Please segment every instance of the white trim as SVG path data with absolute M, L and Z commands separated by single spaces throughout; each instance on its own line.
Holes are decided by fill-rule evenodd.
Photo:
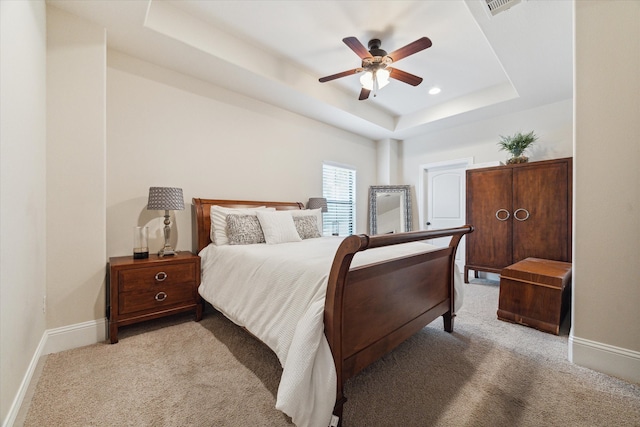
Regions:
M 473 163 L 474 157 L 467 157 L 458 159 L 422 164 L 419 167 L 421 171 L 425 169 L 432 169 L 445 167 L 449 167 L 461 164 L 466 166 L 475 164 Z
M 8 427 L 13 426 L 14 422 L 15 422 L 24 399 L 38 364 L 39 359 L 43 354 L 47 339 L 47 331 L 45 331 L 29 364 L 28 368 L 18 389 L 18 391 L 2 425 L 4 427 Z
M 569 361 L 578 365 L 582 366 L 635 383 L 640 383 L 640 352 L 635 351 L 597 342 L 574 336 L 571 334 L 568 341 L 568 357 Z
M 14 424 L 40 359 L 44 355 L 80 347 L 97 343 L 107 339 L 107 332 L 108 322 L 106 318 L 100 319 L 67 326 L 48 330 L 45 331 L 33 355 L 27 370 L 21 383 L 15 398 L 2 425 L 4 427 L 10 427 Z
M 99 319 L 53 329 L 46 330 L 47 338 L 46 345 L 44 354 L 49 354 L 97 343 L 106 340 L 107 336 L 107 332 L 108 322 L 106 318 Z

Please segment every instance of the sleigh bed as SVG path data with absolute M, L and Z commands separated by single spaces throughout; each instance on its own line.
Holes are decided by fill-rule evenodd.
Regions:
M 343 390 L 345 382 L 440 316 L 444 319 L 444 330 L 452 332 L 456 306 L 455 294 L 461 292 L 462 280 L 455 266 L 455 254 L 460 238 L 474 229 L 470 226 L 441 230 L 421 231 L 377 236 L 353 235 L 345 238 L 323 237 L 279 244 L 228 245 L 222 246 L 213 243 L 211 212 L 226 208 L 239 209 L 268 209 L 272 212 L 288 211 L 294 215 L 308 215 L 301 203 L 220 200 L 193 198 L 193 206 L 196 226 L 194 238 L 195 248 L 202 258 L 202 282 L 198 292 L 215 308 L 267 344 L 277 355 L 284 369 L 275 406 L 290 416 L 298 426 L 317 426 L 340 425 L 345 401 Z M 440 248 L 426 244 L 425 240 L 449 236 L 451 240 L 448 247 Z M 311 295 L 312 300 L 304 308 L 293 302 L 299 292 Z M 281 289 L 294 275 L 299 280 L 307 280 L 289 290 Z M 273 250 L 286 257 L 285 261 L 266 261 Z M 258 273 L 270 274 L 272 282 L 266 284 Z M 320 279 L 307 279 L 316 269 Z M 297 324 L 284 326 L 285 320 L 293 319 Z M 327 252 L 326 261 L 315 254 Z M 239 285 L 244 281 L 249 286 L 245 289 Z M 274 300 L 267 299 L 268 295 L 274 295 Z

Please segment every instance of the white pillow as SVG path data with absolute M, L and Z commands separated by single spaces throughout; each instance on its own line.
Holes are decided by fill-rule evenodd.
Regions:
M 213 205 L 210 210 L 211 225 L 210 234 L 211 241 L 217 246 L 228 245 L 229 243 L 226 230 L 227 230 L 226 216 L 229 214 L 248 215 L 255 215 L 256 211 L 261 210 L 275 210 L 275 208 L 267 208 L 266 206 L 262 206 L 253 208 L 229 208 Z
M 292 215 L 287 211 L 279 211 L 271 212 L 263 210 L 258 210 L 256 213 L 264 234 L 265 240 L 267 244 L 276 244 L 290 242 L 298 242 L 302 240 L 296 230 Z
M 294 210 L 289 211 L 292 216 L 316 216 L 317 220 L 318 230 L 321 236 L 323 235 L 323 218 L 321 208 L 316 208 L 318 209 Z

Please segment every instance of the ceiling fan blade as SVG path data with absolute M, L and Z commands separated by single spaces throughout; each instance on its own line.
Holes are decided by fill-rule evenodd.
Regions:
M 325 82 L 337 79 L 343 77 L 358 73 L 362 71 L 362 68 L 356 68 L 346 71 L 342 72 L 328 76 L 320 78 L 318 82 Z
M 366 47 L 355 37 L 347 37 L 343 39 L 344 43 L 352 50 L 362 59 L 368 58 L 372 57 Z
M 403 82 L 413 86 L 418 86 L 423 80 L 422 78 L 401 70 L 395 68 L 391 68 L 390 74 L 390 78 L 392 78 Z
M 428 48 L 433 45 L 430 39 L 426 37 L 423 37 L 411 43 L 388 54 L 387 56 L 391 57 L 394 62 L 413 54 Z
M 362 89 L 360 93 L 359 100 L 364 100 L 368 99 L 369 95 L 371 91 L 372 90 L 370 90 L 363 88 Z

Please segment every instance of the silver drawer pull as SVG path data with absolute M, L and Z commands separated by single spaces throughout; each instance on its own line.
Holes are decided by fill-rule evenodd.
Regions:
M 165 300 L 167 298 L 167 294 L 164 292 L 159 292 L 159 293 L 155 295 L 155 300 L 160 302 Z
M 161 282 L 165 280 L 168 276 L 166 272 L 160 271 L 162 272 L 158 272 L 155 276 L 156 281 Z
M 498 220 L 501 221 L 506 221 L 510 216 L 510 214 L 508 210 L 504 209 L 499 209 L 496 213 L 495 215 Z M 506 215 L 507 216 L 501 217 L 500 215 L 503 211 Z
M 519 221 L 524 221 L 528 219 L 530 215 L 530 214 L 527 210 L 523 208 L 518 208 L 514 213 L 514 218 Z M 526 216 L 522 218 L 518 217 L 518 212 L 521 212 L 519 211 L 524 211 L 526 214 Z

